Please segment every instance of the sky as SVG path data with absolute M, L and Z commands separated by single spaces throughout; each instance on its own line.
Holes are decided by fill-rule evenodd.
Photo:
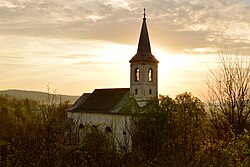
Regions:
M 152 53 L 159 61 L 159 94 L 173 96 L 185 92 L 190 92 L 199 97 L 206 93 L 206 80 L 210 69 L 216 69 L 219 63 L 218 52 L 221 48 L 228 48 L 234 50 L 241 50 L 245 53 L 250 52 L 250 0 L 120 0 L 0 0 L 0 90 L 15 89 L 47 91 L 47 86 L 59 94 L 78 95 L 92 91 L 97 88 L 129 88 L 130 67 L 129 60 L 136 54 L 143 14 L 143 8 L 146 8 L 147 23 L 151 44 Z

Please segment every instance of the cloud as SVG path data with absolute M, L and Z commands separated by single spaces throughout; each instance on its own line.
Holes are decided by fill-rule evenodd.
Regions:
M 246 0 L 156 0 L 50 0 L 0 0 L 0 71 L 2 79 L 1 83 L 11 83 L 0 88 L 28 88 L 32 85 L 33 89 L 46 89 L 47 82 L 56 83 L 55 87 L 61 89 L 71 88 L 64 91 L 68 93 L 81 93 L 82 88 L 91 91 L 98 86 L 107 87 L 127 87 L 129 83 L 129 65 L 128 60 L 135 54 L 143 16 L 143 7 L 147 9 L 146 14 L 153 54 L 160 59 L 159 72 L 162 86 L 161 91 L 164 89 L 174 91 L 181 88 L 186 89 L 186 87 L 177 82 L 179 78 L 188 83 L 190 78 L 197 75 L 197 80 L 193 87 L 185 91 L 192 91 L 202 82 L 199 76 L 206 76 L 200 73 L 201 69 L 205 71 L 208 64 L 214 68 L 217 64 L 215 57 L 218 46 L 225 45 L 230 48 L 250 50 L 250 3 Z
M 89 58 L 97 55 L 85 54 L 70 54 L 66 55 L 60 56 L 60 58 L 65 59 L 74 59 L 85 58 Z
M 250 12 L 249 14 L 250 5 L 247 1 L 225 0 L 213 0 L 209 1 L 185 0 L 160 0 L 156 1 L 132 0 L 121 0 L 117 1 L 111 0 L 76 0 L 72 1 L 48 0 L 31 1 L 29 0 L 2 0 L 0 3 L 0 34 L 9 35 L 39 36 L 57 38 L 64 38 L 82 40 L 99 40 L 110 41 L 116 43 L 136 44 L 141 24 L 143 6 L 147 8 L 147 19 L 152 40 L 158 46 L 167 48 L 172 51 L 177 52 L 182 52 L 187 49 L 215 47 L 222 42 L 236 48 L 245 48 L 249 49 L 250 37 Z

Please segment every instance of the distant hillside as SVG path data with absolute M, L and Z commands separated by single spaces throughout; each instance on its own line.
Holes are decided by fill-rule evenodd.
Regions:
M 43 102 L 47 101 L 48 97 L 48 93 L 36 91 L 17 90 L 3 90 L 5 91 L 0 91 L 0 95 L 6 95 L 17 98 L 17 99 L 26 98 L 36 100 L 42 102 Z M 61 97 L 62 102 L 69 100 L 69 101 L 72 105 L 79 97 L 80 96 L 75 96 L 63 95 L 57 94 L 55 98 L 56 98 L 56 103 L 59 103 L 60 101 L 60 95 Z M 51 98 L 53 95 L 54 94 L 51 94 Z

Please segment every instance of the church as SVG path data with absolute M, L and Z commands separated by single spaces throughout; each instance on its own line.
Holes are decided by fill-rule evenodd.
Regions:
M 145 10 L 144 8 L 143 20 L 139 40 L 138 44 L 137 53 L 131 58 L 130 63 L 130 88 L 99 89 L 95 89 L 92 93 L 84 93 L 74 104 L 69 110 L 71 112 L 104 113 L 109 114 L 121 113 L 128 112 L 125 110 L 131 109 L 131 105 L 141 107 L 145 106 L 148 100 L 152 98 L 158 97 L 158 65 L 159 61 L 155 58 L 151 51 L 150 41 L 146 21 L 146 17 Z M 132 104 L 133 100 L 134 99 L 136 105 Z
M 159 61 L 155 58 L 151 51 L 149 35 L 146 22 L 146 18 L 145 9 L 144 10 L 142 25 L 136 54 L 131 58 L 130 63 L 130 88 L 96 89 L 91 93 L 85 93 L 74 103 L 72 107 L 68 109 L 68 117 L 74 119 L 72 120 L 82 126 L 86 124 L 89 124 L 101 126 L 105 129 L 105 127 L 108 127 L 115 131 L 118 135 L 122 135 L 130 126 L 130 117 L 132 113 L 136 112 L 140 108 L 146 105 L 148 101 L 152 98 L 158 97 L 158 65 Z

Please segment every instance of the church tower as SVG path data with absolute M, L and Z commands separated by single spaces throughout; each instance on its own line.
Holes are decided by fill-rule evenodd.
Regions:
M 133 58 L 129 61 L 130 63 L 130 92 L 131 96 L 135 97 L 136 100 L 139 106 L 141 107 L 145 106 L 148 100 L 155 97 L 158 97 L 158 65 L 159 61 L 152 55 L 149 37 L 146 23 L 146 19 L 145 8 L 144 10 L 144 14 L 141 31 L 139 39 L 138 47 L 137 52 Z

